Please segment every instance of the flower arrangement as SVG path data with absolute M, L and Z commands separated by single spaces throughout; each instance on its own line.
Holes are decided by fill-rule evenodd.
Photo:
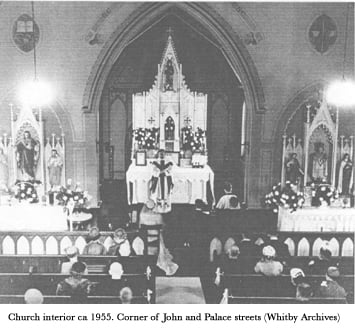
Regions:
M 317 186 L 313 183 L 311 184 L 312 194 L 313 199 L 314 197 L 314 202 L 316 206 L 324 205 L 325 204 L 329 205 L 333 202 L 339 198 L 339 192 L 333 187 L 327 184 L 321 184 Z
M 41 182 L 39 181 L 21 181 L 17 180 L 15 183 L 14 192 L 14 197 L 21 202 L 22 201 L 27 201 L 30 203 L 37 203 L 40 201 L 39 200 L 36 188 Z
M 296 211 L 297 209 L 302 207 L 305 201 L 303 193 L 296 191 L 293 184 L 290 181 L 286 181 L 284 189 L 281 187 L 281 183 L 279 183 L 273 187 L 271 192 L 265 196 L 264 202 L 267 207 L 272 208 L 273 212 L 278 213 L 278 209 L 280 206 L 290 210 L 292 212 Z
M 155 149 L 158 136 L 159 129 L 155 127 L 151 127 L 153 128 L 138 128 L 133 131 L 133 136 L 135 140 L 138 144 L 140 148 L 149 149 Z
M 196 151 L 201 150 L 203 140 L 206 134 L 206 132 L 200 128 L 198 128 L 195 132 L 192 130 L 192 126 L 186 126 L 181 129 L 182 135 L 182 146 L 183 150 L 189 150 Z
M 66 187 L 63 186 L 59 188 L 59 192 L 57 193 L 56 198 L 58 200 L 58 204 L 63 206 L 72 212 L 75 211 L 79 211 L 87 208 L 89 203 L 90 197 L 87 191 L 83 191 L 80 187 L 80 184 L 78 183 L 73 187 L 71 179 L 68 179 Z

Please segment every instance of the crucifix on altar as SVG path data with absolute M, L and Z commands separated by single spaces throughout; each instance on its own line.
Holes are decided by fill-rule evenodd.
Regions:
M 192 92 L 187 86 L 182 70 L 182 65 L 178 59 L 172 35 L 172 29 L 169 27 L 167 41 L 161 61 L 158 66 L 155 82 L 150 90 L 135 94 L 132 101 L 133 113 L 132 124 L 133 128 L 132 151 L 132 163 L 127 172 L 127 180 L 129 203 L 144 203 L 149 199 L 154 199 L 157 204 L 161 206 L 158 210 L 163 213 L 171 210 L 171 203 L 179 203 L 194 204 L 196 199 L 201 199 L 207 202 L 207 190 L 206 183 L 209 182 L 213 191 L 213 172 L 207 164 L 208 157 L 206 136 L 207 120 L 207 94 Z

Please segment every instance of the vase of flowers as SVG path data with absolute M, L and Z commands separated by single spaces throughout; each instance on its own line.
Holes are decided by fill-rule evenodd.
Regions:
M 18 181 L 20 180 L 16 181 L 15 186 L 13 190 L 14 194 L 13 194 L 16 199 L 21 203 L 28 203 L 26 204 L 33 203 L 38 203 L 39 199 L 38 194 L 36 189 L 40 183 L 40 181 Z
M 58 204 L 63 206 L 65 211 L 67 211 L 69 215 L 76 212 L 80 212 L 85 209 L 89 206 L 90 197 L 87 191 L 82 190 L 79 183 L 73 185 L 71 179 L 69 179 L 66 186 L 62 186 L 57 194 L 56 199 L 58 200 Z
M 266 206 L 272 209 L 274 213 L 278 213 L 279 207 L 283 207 L 290 210 L 291 213 L 295 211 L 303 206 L 305 200 L 303 194 L 303 193 L 297 191 L 296 186 L 291 183 L 290 181 L 286 181 L 285 185 L 282 189 L 281 182 L 273 186 L 271 192 L 265 196 L 264 202 Z

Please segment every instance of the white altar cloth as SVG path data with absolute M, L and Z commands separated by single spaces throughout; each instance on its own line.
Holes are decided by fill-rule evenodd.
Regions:
M 207 165 L 203 168 L 185 168 L 174 166 L 171 172 L 173 180 L 172 203 L 179 204 L 194 204 L 196 199 L 202 199 L 206 204 L 207 200 L 207 184 L 209 181 L 213 200 L 215 204 L 214 189 L 214 173 L 210 167 Z M 126 174 L 128 201 L 129 204 L 145 203 L 148 199 L 149 193 L 149 185 L 152 175 L 152 171 L 150 165 L 146 166 L 135 166 L 135 164 L 131 164 Z
M 280 208 L 278 216 L 278 231 L 304 231 L 325 232 L 329 231 L 338 232 L 355 232 L 355 208 L 323 207 L 309 207 L 307 208 L 303 208 L 291 213 L 289 209 Z
M 0 205 L 0 231 L 55 231 L 68 231 L 67 216 L 63 211 L 63 207 L 59 206 L 45 206 L 38 204 L 30 204 L 20 203 L 12 206 L 4 205 Z

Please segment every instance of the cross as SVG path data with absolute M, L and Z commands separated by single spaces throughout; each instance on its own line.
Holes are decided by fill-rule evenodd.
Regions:
M 167 30 L 168 36 L 171 36 L 173 32 L 173 30 L 169 25 L 169 28 Z
M 191 120 L 189 117 L 186 117 L 184 121 L 184 123 L 188 126 L 190 124 Z
M 154 118 L 152 117 L 150 117 L 148 121 L 152 126 L 153 122 L 155 122 Z

